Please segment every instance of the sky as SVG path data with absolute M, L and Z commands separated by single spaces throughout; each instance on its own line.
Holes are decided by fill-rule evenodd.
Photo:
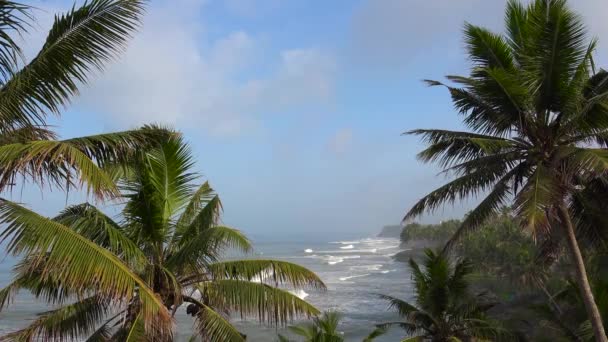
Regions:
M 421 79 L 440 79 L 447 74 L 465 74 L 469 65 L 463 52 L 462 29 L 465 20 L 501 32 L 505 0 L 156 0 L 150 2 L 142 27 L 123 54 L 102 73 L 97 74 L 59 118 L 52 121 L 63 138 L 135 128 L 146 123 L 163 123 L 182 131 L 193 149 L 197 170 L 219 193 L 224 205 L 224 223 L 256 236 L 364 236 L 377 233 L 383 225 L 399 223 L 406 211 L 416 200 L 446 181 L 435 166 L 420 163 L 415 156 L 423 147 L 416 138 L 400 134 L 415 128 L 462 129 L 445 89 L 425 87 Z M 591 35 L 600 37 L 598 65 L 605 65 L 608 40 L 607 2 L 603 0 L 570 1 L 585 19 Z M 37 1 L 39 22 L 29 35 L 24 37 L 26 52 L 31 56 L 42 43 L 54 15 L 73 4 L 62 0 Z M 27 186 L 23 193 L 13 196 L 48 216 L 53 215 L 66 204 L 66 195 Z M 424 223 L 459 217 L 474 206 L 474 199 L 421 218 Z M 72 203 L 84 200 L 80 194 L 70 194 L 67 201 Z

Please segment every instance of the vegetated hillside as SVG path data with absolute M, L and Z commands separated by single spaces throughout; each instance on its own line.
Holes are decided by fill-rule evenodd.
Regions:
M 377 236 L 377 237 L 386 238 L 400 238 L 403 227 L 400 225 L 388 225 L 383 227 L 381 231 Z

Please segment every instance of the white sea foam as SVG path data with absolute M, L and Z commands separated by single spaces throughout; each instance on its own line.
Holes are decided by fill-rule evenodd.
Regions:
M 327 259 L 327 263 L 330 265 L 334 265 L 340 263 L 341 263 L 345 260 L 344 259 L 340 257 L 330 256 Z
M 301 299 L 304 299 L 310 295 L 302 289 L 297 289 L 299 290 L 290 290 L 289 292 Z
M 307 253 L 311 253 L 314 251 L 311 249 L 305 249 L 304 252 Z
M 345 281 L 350 279 L 362 277 L 368 276 L 371 274 L 363 274 L 361 275 L 356 275 L 345 277 L 340 277 L 339 280 L 341 281 Z
M 354 247 L 354 245 L 353 244 L 349 244 L 349 245 L 341 247 L 339 248 L 342 249 L 353 249 Z
M 378 271 L 384 266 L 381 264 L 374 264 L 372 265 L 362 265 L 352 266 L 351 265 L 350 270 L 357 271 L 355 270 L 372 271 Z
M 345 245 L 356 244 L 360 244 L 361 242 L 361 240 L 356 240 L 352 241 L 338 241 L 330 242 L 330 244 L 341 244 Z
M 377 248 L 372 248 L 374 249 L 354 249 L 336 250 L 318 251 L 318 253 L 332 254 L 339 253 L 375 253 L 377 252 Z

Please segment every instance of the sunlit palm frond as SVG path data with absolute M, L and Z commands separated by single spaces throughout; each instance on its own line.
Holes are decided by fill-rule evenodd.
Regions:
M 204 208 L 209 205 L 210 201 L 214 200 L 217 196 L 214 192 L 209 183 L 210 182 L 205 182 L 198 188 L 190 198 L 189 202 L 177 221 L 176 226 L 181 227 L 189 226 L 195 218 L 200 211 Z M 215 223 L 215 220 L 208 220 L 210 221 Z
M 466 42 L 467 52 L 473 62 L 478 66 L 484 68 L 498 68 L 510 70 L 514 69 L 514 63 L 511 50 L 507 43 L 501 35 L 495 34 L 483 28 L 467 23 L 465 26 L 464 33 Z
M 77 205 L 69 206 L 53 219 L 54 220 L 72 229 L 81 235 L 95 243 L 99 246 L 106 248 L 136 269 L 141 269 L 147 260 L 145 255 L 141 250 L 126 234 L 121 226 L 94 206 L 88 203 L 84 203 Z
M 139 149 L 144 149 L 156 143 L 173 135 L 172 131 L 157 126 L 145 126 L 138 130 L 127 131 L 74 138 L 60 141 L 56 140 L 36 140 L 0 145 L 0 164 L 4 166 L 0 171 L 0 189 L 11 187 L 15 182 L 16 177 L 21 176 L 42 185 L 47 184 L 68 190 L 75 186 L 86 186 L 87 191 L 101 198 L 118 196 L 118 190 L 113 179 L 99 167 L 109 163 L 124 163 L 130 160 Z M 42 128 L 24 128 L 21 134 L 32 134 L 39 135 L 43 138 L 51 137 L 49 132 Z
M 18 174 L 41 185 L 46 183 L 65 189 L 77 186 L 84 186 L 89 193 L 95 194 L 99 198 L 118 196 L 118 191 L 112 179 L 105 173 L 83 152 L 70 144 L 59 141 L 35 141 L 23 144 L 15 144 L 0 146 L 0 164 L 4 166 L 0 172 L 0 189 L 4 189 L 13 185 Z
M 0 221 L 7 226 L 0 235 L 1 239 L 8 242 L 6 252 L 14 254 L 38 255 L 43 252 L 44 258 L 35 258 L 30 266 L 34 271 L 41 265 L 43 269 L 42 277 L 48 276 L 51 272 L 53 277 L 61 280 L 63 286 L 78 289 L 89 289 L 93 286 L 100 295 L 114 299 L 133 298 L 136 290 L 142 305 L 142 313 L 149 323 L 165 324 L 166 329 L 170 324 L 169 315 L 165 307 L 150 288 L 120 260 L 109 251 L 97 245 L 71 229 L 59 223 L 43 217 L 25 208 L 7 200 L 0 200 Z
M 490 217 L 501 209 L 505 204 L 511 195 L 516 191 L 518 184 L 522 182 L 526 175 L 527 169 L 527 164 L 523 162 L 512 169 L 493 185 L 492 189 L 480 203 L 473 210 L 468 213 L 458 229 L 450 239 L 446 243 L 443 250 L 444 253 L 449 251 L 465 235 L 475 231 L 478 228 Z
M 220 226 L 216 226 L 200 231 L 168 256 L 166 262 L 167 267 L 176 270 L 180 270 L 187 266 L 192 269 L 204 271 L 209 263 L 216 261 L 226 249 L 231 248 L 244 252 L 249 252 L 252 248 L 251 243 L 247 237 L 237 229 Z
M 193 160 L 192 153 L 189 146 L 180 139 L 176 137 L 164 143 L 157 149 L 153 150 L 147 154 L 146 159 L 150 181 L 156 193 L 160 196 L 160 200 L 165 204 L 164 209 L 167 219 L 172 218 L 185 205 L 192 194 L 192 181 L 198 177 L 196 174 L 190 171 L 193 166 Z
M 527 228 L 535 234 L 541 234 L 546 232 L 550 229 L 548 219 L 546 213 L 558 197 L 563 194 L 563 189 L 560 189 L 554 174 L 544 166 L 539 165 L 529 179 L 527 184 L 517 196 L 515 200 L 515 210 L 517 214 L 522 220 Z
M 19 281 L 13 281 L 0 290 L 0 311 L 1 311 L 6 307 L 13 301 L 15 296 L 21 287 Z
M 180 216 L 180 218 L 174 232 L 172 248 L 178 247 L 187 244 L 199 234 L 215 226 L 219 223 L 219 219 L 222 209 L 222 204 L 218 195 L 214 194 L 205 204 L 202 208 L 195 213 L 187 213 L 190 217 Z M 186 210 L 193 208 L 189 205 Z M 185 221 L 189 221 L 187 225 Z
M 273 284 L 290 285 L 299 288 L 305 287 L 319 289 L 326 289 L 325 285 L 319 277 L 313 272 L 302 266 L 284 261 L 255 259 L 248 260 L 238 260 L 212 263 L 208 267 L 211 277 L 218 280 L 226 279 L 247 280 L 257 280 Z
M 556 112 L 563 110 L 564 100 L 564 94 L 568 89 L 568 80 L 576 70 L 585 55 L 588 44 L 587 32 L 579 16 L 572 11 L 564 0 L 555 1 L 536 1 L 529 7 L 528 14 L 529 25 L 527 25 L 529 38 L 533 41 L 529 46 L 529 52 L 536 58 L 529 58 L 524 67 L 536 84 L 537 98 L 535 105 L 538 115 L 548 115 L 547 109 Z
M 74 6 L 68 13 L 56 16 L 52 27 L 41 50 L 31 62 L 11 77 L 0 90 L 0 119 L 7 127 L 17 123 L 23 125 L 44 123 L 44 117 L 50 112 L 57 113 L 61 106 L 65 105 L 78 90 L 78 83 L 86 83 L 89 79 L 91 71 L 103 68 L 106 62 L 115 57 L 124 47 L 131 34 L 137 29 L 144 9 L 144 0 L 92 0 L 79 7 Z
M 209 300 L 212 306 L 216 303 L 239 313 L 244 316 L 254 316 L 262 322 L 266 322 L 270 324 L 285 324 L 292 321 L 296 318 L 301 316 L 309 318 L 320 313 L 315 307 L 290 292 L 262 283 L 257 283 L 240 280 L 216 280 L 200 283 L 196 286 L 202 295 Z
M 398 298 L 392 296 L 380 294 L 379 296 L 380 298 L 389 302 L 389 309 L 396 309 L 400 316 L 404 317 L 408 317 L 412 313 L 421 311 L 419 309 L 412 305 Z
M 137 129 L 79 137 L 63 140 L 63 142 L 72 145 L 81 151 L 91 159 L 96 161 L 99 166 L 102 167 L 109 163 L 116 164 L 132 164 L 138 154 L 151 149 L 157 147 L 166 141 L 179 138 L 180 134 L 167 127 L 156 125 L 145 125 Z

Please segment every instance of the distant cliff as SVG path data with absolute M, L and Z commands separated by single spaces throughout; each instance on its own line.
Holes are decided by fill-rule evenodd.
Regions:
M 401 225 L 388 225 L 383 227 L 381 231 L 377 236 L 377 237 L 388 238 L 400 238 L 401 232 L 403 228 Z

